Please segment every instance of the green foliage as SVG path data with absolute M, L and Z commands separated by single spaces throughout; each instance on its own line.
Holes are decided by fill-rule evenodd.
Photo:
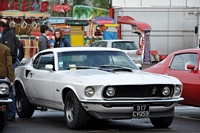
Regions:
M 101 16 L 109 16 L 109 11 L 105 9 L 94 7 L 88 6 L 78 5 L 74 7 L 73 10 L 73 17 L 74 19 L 85 20 L 90 20 L 96 17 Z
M 73 17 L 73 10 L 74 6 L 79 5 L 84 5 L 88 6 L 101 8 L 106 9 L 110 8 L 109 7 L 106 0 L 65 0 L 63 1 L 71 6 L 71 9 L 67 14 L 68 17 Z
M 92 5 L 94 7 L 102 8 L 105 9 L 109 9 L 109 5 L 107 4 L 107 0 L 93 0 Z
M 80 5 L 76 6 L 72 9 L 74 10 L 73 14 L 74 16 L 73 17 L 77 16 L 75 17 L 78 19 L 82 19 L 80 20 L 89 19 L 87 20 L 92 19 L 90 18 L 94 15 L 97 15 L 97 11 L 98 13 L 97 9 L 95 9 L 90 6 L 85 6 Z

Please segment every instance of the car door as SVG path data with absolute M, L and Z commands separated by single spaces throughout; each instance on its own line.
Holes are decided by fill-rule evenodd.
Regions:
M 179 54 L 175 55 L 170 65 L 164 74 L 171 76 L 177 77 L 183 84 L 183 89 L 182 96 L 184 99 L 183 103 L 191 105 L 200 105 L 200 96 L 199 98 L 200 92 L 200 76 L 198 62 L 198 54 L 196 53 L 182 53 L 184 54 Z M 195 65 L 195 70 L 188 70 L 187 67 L 188 64 L 192 64 Z
M 40 104 L 38 105 L 43 105 L 47 107 L 52 106 L 53 94 L 53 86 L 54 72 L 53 72 L 49 70 L 45 69 L 45 65 L 47 64 L 51 64 L 55 66 L 54 63 L 54 58 L 53 53 L 43 53 L 45 54 L 41 54 L 36 57 L 33 63 L 33 67 L 34 69 L 29 72 L 29 78 L 31 81 L 30 85 L 31 87 L 31 95 L 32 99 L 34 102 Z

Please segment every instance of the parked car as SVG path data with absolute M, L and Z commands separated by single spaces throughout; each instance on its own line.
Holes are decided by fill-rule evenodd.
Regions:
M 183 50 L 179 50 L 168 55 L 163 61 L 156 64 L 149 68 L 145 69 L 144 70 L 144 71 L 149 72 L 167 75 L 175 77 L 179 79 L 183 84 L 183 89 L 182 96 L 184 99 L 184 101 L 182 101 L 179 103 L 189 105 L 196 106 L 200 107 L 200 96 L 200 74 L 199 76 L 200 70 L 199 66 L 200 60 L 200 49 L 185 49 Z
M 5 129 L 6 121 L 6 106 L 13 101 L 9 98 L 9 96 L 11 87 L 10 82 L 8 78 L 1 78 L 0 81 L 0 131 L 3 131 L 4 127 Z
M 182 83 L 177 78 L 166 76 L 142 72 L 128 56 L 126 53 L 118 49 L 89 47 L 70 47 L 66 48 L 59 48 L 49 49 L 39 52 L 26 63 L 15 70 L 16 77 L 14 83 L 16 102 L 17 113 L 20 118 L 28 118 L 32 116 L 34 112 L 34 110 L 40 107 L 50 108 L 56 110 L 64 111 L 64 115 L 68 128 L 73 129 L 80 129 L 86 127 L 89 117 L 100 119 L 121 119 L 144 118 L 149 118 L 155 127 L 167 127 L 171 125 L 174 115 L 174 106 L 180 101 L 184 99 L 180 97 L 182 90 Z
M 96 42 L 95 42 L 90 45 L 90 47 L 103 47 L 112 48 L 116 48 L 120 49 L 130 56 L 130 57 L 135 63 L 139 63 L 142 64 L 142 56 L 140 52 L 139 52 L 140 50 L 139 45 L 134 42 L 135 41 L 127 40 L 100 40 Z

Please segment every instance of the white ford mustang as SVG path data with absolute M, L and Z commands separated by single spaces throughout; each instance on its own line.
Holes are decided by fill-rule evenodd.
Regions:
M 20 118 L 28 118 L 32 116 L 35 110 L 41 107 L 64 111 L 64 115 L 68 128 L 73 129 L 80 129 L 86 127 L 87 122 L 89 117 L 94 117 L 100 119 L 121 119 L 144 118 L 149 118 L 155 127 L 167 127 L 171 125 L 174 115 L 174 107 L 180 100 L 184 100 L 180 96 L 182 92 L 182 83 L 176 78 L 168 76 L 142 72 L 124 52 L 118 49 L 87 47 L 72 47 L 68 48 L 57 48 L 45 50 L 38 53 L 25 64 L 18 67 L 15 71 L 15 79 L 14 83 L 17 113 Z

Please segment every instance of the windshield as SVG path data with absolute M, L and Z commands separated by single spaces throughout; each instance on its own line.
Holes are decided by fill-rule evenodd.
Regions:
M 117 42 L 113 42 L 112 45 L 113 48 L 117 48 L 123 50 L 138 50 L 139 48 L 137 45 L 137 43 L 136 45 L 134 41 L 123 41 L 119 42 L 121 41 L 115 41 Z
M 90 68 L 95 67 L 100 67 L 104 65 L 111 65 L 116 66 L 125 67 L 133 69 L 138 69 L 136 66 L 125 53 L 118 51 L 73 51 L 69 52 L 62 52 L 58 53 L 58 66 L 59 70 L 65 70 L 71 66 L 75 66 L 81 68 L 86 67 Z

